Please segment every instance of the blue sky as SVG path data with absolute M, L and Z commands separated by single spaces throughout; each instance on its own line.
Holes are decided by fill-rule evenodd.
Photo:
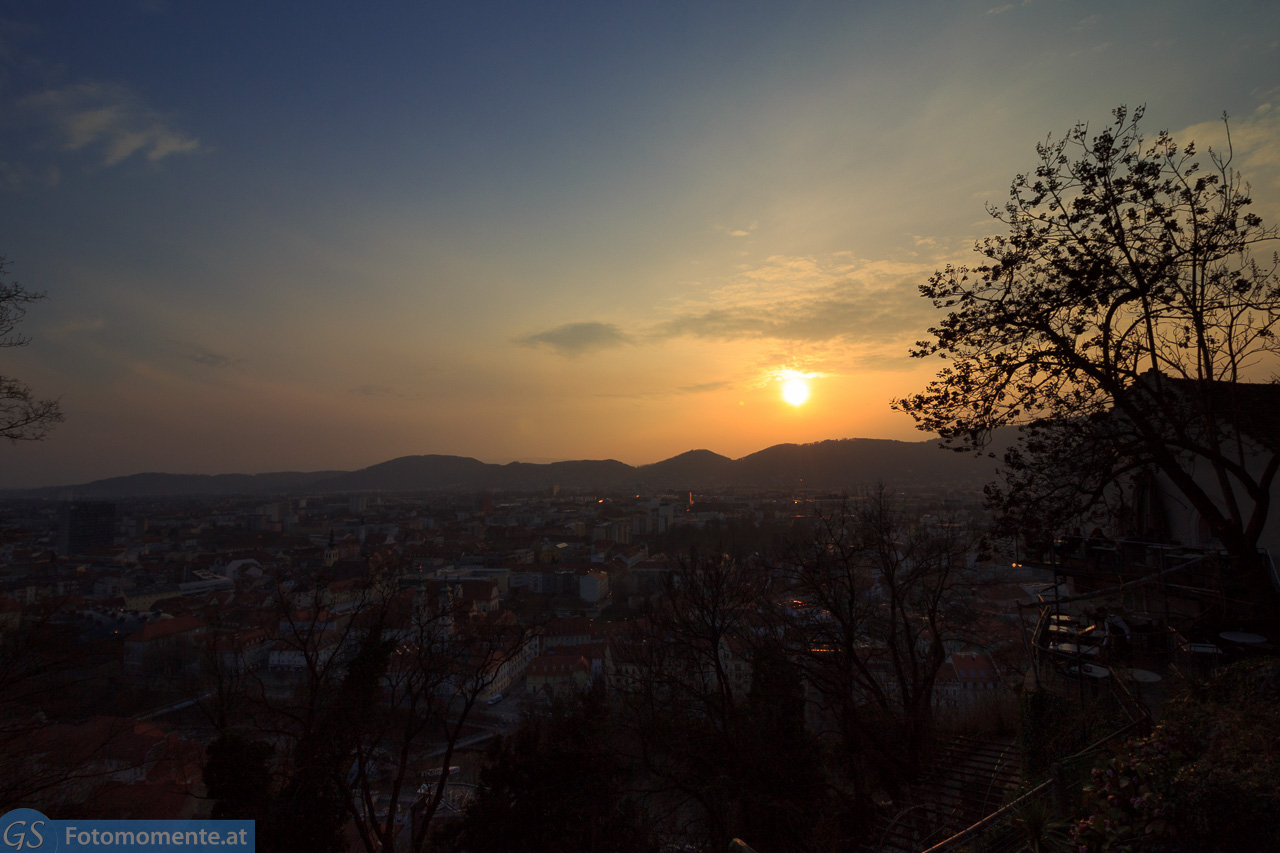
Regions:
M 44 443 L 0 447 L 0 487 L 72 483 L 144 470 L 215 472 L 360 467 L 403 454 L 441 452 L 491 459 L 612 457 L 643 464 L 701 446 L 735 457 L 775 443 L 855 436 L 917 437 L 887 401 L 921 387 L 934 369 L 904 357 L 932 317 L 915 288 L 942 263 L 969 260 L 973 240 L 994 230 L 983 204 L 1002 201 L 1011 177 L 1034 164 L 1034 144 L 1083 120 L 1102 125 L 1117 104 L 1147 104 L 1146 128 L 1211 142 L 1224 109 L 1260 212 L 1273 223 L 1280 199 L 1280 6 L 1271 2 L 1098 2 L 449 4 L 19 2 L 0 12 L 0 244 L 13 278 L 50 296 L 23 323 L 32 345 L 4 352 L 0 370 L 61 401 L 68 420 Z M 796 408 L 779 400 L 780 375 L 810 373 L 811 400 Z

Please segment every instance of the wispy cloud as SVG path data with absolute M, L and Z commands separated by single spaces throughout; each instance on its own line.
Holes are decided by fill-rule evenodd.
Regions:
M 106 325 L 105 319 L 101 317 L 78 317 L 66 320 L 52 327 L 52 331 L 59 336 L 77 334 L 102 330 Z
M 349 389 L 348 394 L 365 397 L 410 400 L 419 399 L 421 395 L 411 395 L 387 386 L 371 384 L 365 384 Z
M 741 270 L 737 278 L 699 301 L 691 301 L 679 307 L 675 316 L 652 327 L 646 336 L 658 339 L 685 336 L 715 340 L 772 339 L 797 342 L 820 343 L 839 341 L 887 342 L 925 327 L 930 309 L 918 295 L 917 285 L 931 273 L 934 267 L 916 263 L 851 261 L 823 262 L 815 258 L 774 256 L 761 265 Z
M 193 343 L 174 340 L 165 341 L 170 349 L 180 357 L 199 365 L 215 369 L 240 368 L 244 367 L 244 360 L 223 354 Z
M 1113 42 L 1107 41 L 1080 50 L 1074 51 L 1068 54 L 1068 58 L 1073 58 L 1086 55 L 1103 53 L 1109 50 L 1113 46 Z
M 732 387 L 732 383 L 728 381 L 718 381 L 714 382 L 702 383 L 693 385 L 683 386 L 677 389 L 679 393 L 690 394 L 706 393 L 726 389 Z
M 0 191 L 9 192 L 20 192 L 33 187 L 53 187 L 59 183 L 61 175 L 60 171 L 55 165 L 41 170 L 36 169 L 24 164 L 5 161 L 0 161 Z
M 1034 0 L 1022 0 L 1022 3 L 1010 3 L 994 7 L 988 8 L 984 14 L 987 15 L 998 15 L 1012 10 L 1021 6 L 1028 6 L 1033 4 Z
M 717 381 L 674 387 L 665 386 L 636 391 L 622 391 L 612 390 L 596 392 L 591 396 L 606 399 L 654 400 L 667 399 L 678 396 L 707 393 L 735 387 L 736 383 L 728 380 Z
M 103 166 L 114 166 L 138 154 L 154 162 L 174 154 L 195 152 L 201 148 L 199 140 L 170 126 L 165 117 L 148 106 L 128 88 L 117 84 L 100 82 L 85 82 L 26 96 L 19 104 L 32 111 L 48 125 L 57 138 L 57 146 L 66 151 L 96 151 Z
M 1230 151 L 1232 156 L 1231 167 L 1240 171 L 1244 179 L 1255 188 L 1255 209 L 1270 225 L 1280 218 L 1280 108 L 1271 103 L 1263 103 L 1250 114 L 1230 117 L 1230 139 L 1228 143 L 1227 130 L 1221 120 L 1203 122 L 1173 133 L 1174 138 L 1181 144 L 1194 141 L 1199 152 L 1202 165 L 1208 165 L 1208 148 L 1222 155 Z M 1256 193 L 1257 188 L 1267 188 L 1265 193 Z
M 576 356 L 590 351 L 621 346 L 632 342 L 632 338 L 614 324 L 597 322 L 579 322 L 560 326 L 550 330 L 521 338 L 517 340 L 519 344 L 532 347 L 546 347 L 564 356 Z
M 626 331 L 611 323 L 585 322 L 570 324 L 517 340 L 521 345 L 546 347 L 564 356 L 575 356 L 594 350 L 625 345 L 659 344 L 680 337 L 727 343 L 741 341 L 772 342 L 783 347 L 815 345 L 822 352 L 853 349 L 863 353 L 903 350 L 935 319 L 932 306 L 919 296 L 918 286 L 941 265 L 929 262 L 863 261 L 842 252 L 825 260 L 808 257 L 774 256 L 758 265 L 741 267 L 733 279 L 699 297 L 682 299 L 665 307 L 666 316 Z M 729 387 L 728 381 L 681 387 L 679 393 L 697 393 Z M 783 360 L 795 361 L 795 350 Z

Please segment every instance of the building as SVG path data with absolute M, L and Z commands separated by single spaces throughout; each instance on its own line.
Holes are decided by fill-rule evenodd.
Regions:
M 529 666 L 526 679 L 527 693 L 534 694 L 541 692 L 548 692 L 558 695 L 570 694 L 590 687 L 592 681 L 591 664 L 583 655 L 571 654 L 542 654 L 533 659 Z
M 175 674 L 179 672 L 195 672 L 200 668 L 203 648 L 201 639 L 207 632 L 207 624 L 195 616 L 186 615 L 147 623 L 138 631 L 124 640 L 123 664 L 126 670 L 159 674 Z
M 579 576 L 579 598 L 585 602 L 594 604 L 603 602 L 608 599 L 609 587 L 609 577 L 604 571 L 593 570 Z
M 107 502 L 85 501 L 75 501 L 62 504 L 59 513 L 57 553 L 64 555 L 85 553 L 94 549 L 110 547 L 114 542 L 116 509 L 114 504 Z
M 1000 675 L 997 667 L 990 655 L 980 652 L 950 654 L 936 673 L 934 689 L 934 703 L 940 708 L 954 711 L 970 709 L 994 697 L 1000 683 Z

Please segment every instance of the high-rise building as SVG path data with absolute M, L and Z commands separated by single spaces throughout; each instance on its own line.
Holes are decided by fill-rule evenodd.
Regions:
M 116 509 L 114 504 L 108 502 L 86 501 L 70 501 L 61 505 L 59 513 L 58 542 L 57 552 L 62 555 L 83 553 L 95 548 L 108 547 L 114 543 Z

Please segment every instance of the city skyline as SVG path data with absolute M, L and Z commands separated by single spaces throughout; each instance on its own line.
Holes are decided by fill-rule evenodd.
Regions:
M 916 289 L 943 264 L 973 262 L 972 242 L 999 229 L 983 204 L 1002 204 L 1012 177 L 1035 166 L 1035 144 L 1084 120 L 1101 129 L 1116 105 L 1147 105 L 1146 130 L 1222 147 L 1221 113 L 1230 112 L 1236 165 L 1252 183 L 1256 210 L 1270 226 L 1280 218 L 1280 9 L 1263 2 L 1236 3 L 1229 16 L 1207 3 L 984 2 L 772 7 L 764 4 L 651 4 L 611 8 L 506 4 L 351 9 L 333 5 L 17 4 L 0 21 L 0 194 L 1 249 L 12 279 L 47 295 L 21 325 L 32 345 L 6 351 L 0 374 L 26 380 L 40 397 L 60 397 L 66 420 L 43 442 L 0 447 L 0 489 L 61 485 L 145 471 L 204 474 L 360 468 L 400 456 L 439 453 L 492 461 L 613 457 L 638 466 L 701 447 L 734 458 L 777 444 L 851 437 L 926 439 L 888 400 L 922 388 L 939 366 L 906 357 L 936 316 Z

